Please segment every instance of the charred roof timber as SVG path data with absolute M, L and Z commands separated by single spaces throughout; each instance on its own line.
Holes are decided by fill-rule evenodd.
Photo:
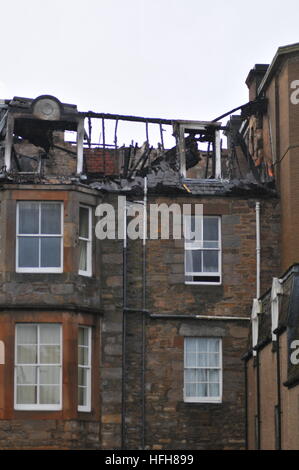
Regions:
M 148 176 L 149 189 L 191 192 L 195 194 L 208 192 L 226 194 L 237 188 L 242 192 L 252 191 L 257 185 L 266 183 L 261 177 L 253 157 L 250 153 L 246 136 L 248 122 L 252 115 L 258 116 L 266 111 L 266 100 L 259 98 L 240 106 L 212 121 L 198 121 L 165 119 L 91 112 L 79 112 L 76 105 L 61 103 L 55 96 L 43 95 L 33 99 L 15 97 L 11 100 L 0 101 L 0 160 L 4 166 L 1 178 L 20 182 L 20 175 L 39 175 L 50 181 L 50 175 L 80 182 L 95 188 L 110 191 L 131 191 L 143 186 L 143 176 Z M 133 141 L 128 145 L 119 146 L 119 124 L 122 120 L 128 128 L 137 124 L 144 125 L 144 143 L 139 145 Z M 241 116 L 233 116 L 226 127 L 222 127 L 220 119 L 233 113 L 236 109 L 241 111 Z M 60 168 L 58 161 L 64 163 L 72 159 L 72 169 L 59 174 Z M 228 149 L 222 149 L 220 134 L 224 129 L 228 139 Z M 156 146 L 150 144 L 151 131 L 159 139 Z M 67 141 L 68 131 L 77 133 L 75 141 Z M 61 152 L 61 160 L 56 160 L 57 152 Z M 48 172 L 56 166 L 56 173 Z

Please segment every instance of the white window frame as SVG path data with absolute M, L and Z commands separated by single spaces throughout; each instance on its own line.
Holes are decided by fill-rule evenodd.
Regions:
M 190 337 L 185 337 L 184 342 L 184 402 L 189 403 L 222 403 L 223 385 L 223 361 L 222 342 L 222 338 L 216 337 L 196 337 L 188 336 Z M 186 390 L 185 383 L 186 385 L 185 372 L 188 369 L 202 369 L 206 370 L 215 369 L 219 370 L 219 396 L 215 397 L 211 396 L 203 397 L 196 396 L 192 397 L 186 396 Z M 187 351 L 186 344 L 189 339 L 204 339 L 219 340 L 219 367 L 187 367 L 186 363 L 187 355 Z
M 271 297 L 271 327 L 272 341 L 276 341 L 277 339 L 277 335 L 273 332 L 277 329 L 279 321 L 279 299 L 283 294 L 283 287 L 282 282 L 281 280 L 277 278 L 273 278 L 272 282 Z
M 16 232 L 16 272 L 25 273 L 63 273 L 63 245 L 64 233 L 63 202 L 59 201 L 46 201 L 48 200 L 38 201 L 21 200 L 17 202 Z M 60 248 L 60 267 L 18 267 L 19 253 L 19 237 L 37 237 L 41 238 L 60 237 L 61 241 Z M 35 234 L 23 234 L 19 233 L 19 221 L 20 203 L 23 202 L 31 202 L 39 204 L 39 231 L 40 233 L 41 215 L 41 207 L 43 203 L 48 204 L 60 204 L 61 216 L 61 234 L 43 234 L 39 233 Z
M 78 353 L 79 351 L 79 330 L 80 328 L 85 329 L 88 331 L 88 365 L 83 365 L 79 364 L 79 353 L 78 356 L 78 373 L 80 368 L 88 370 L 87 371 L 87 404 L 85 405 L 79 405 L 78 403 L 78 411 L 81 412 L 90 412 L 91 410 L 91 381 L 92 359 L 92 327 L 88 326 L 80 325 L 78 327 Z M 80 387 L 83 388 L 83 387 L 79 385 L 79 379 L 78 382 L 78 401 L 79 399 L 79 391 Z M 81 345 L 81 347 L 86 347 L 83 345 Z
M 185 134 L 189 130 L 207 131 L 208 128 L 214 127 L 215 131 L 215 179 L 221 179 L 221 142 L 219 126 L 220 128 L 221 122 L 194 121 L 176 121 L 174 128 L 174 135 L 177 135 L 177 145 L 179 150 L 180 160 L 180 173 L 183 179 L 190 180 L 185 176 L 187 176 L 186 163 L 186 157 Z
M 17 323 L 15 326 L 15 343 L 14 378 L 14 410 L 42 410 L 46 411 L 61 410 L 62 408 L 62 368 L 63 356 L 62 333 L 62 325 L 58 323 Z M 29 325 L 38 327 L 37 350 L 38 356 L 39 358 L 39 350 L 40 344 L 39 340 L 40 336 L 40 326 L 45 324 L 56 325 L 60 326 L 60 364 L 42 364 L 38 362 L 35 364 L 17 364 L 17 348 L 18 344 L 17 337 L 17 330 L 19 325 Z M 17 366 L 27 366 L 25 365 L 37 367 L 37 392 L 39 398 L 39 368 L 45 366 L 51 366 L 51 365 L 60 367 L 60 400 L 59 404 L 23 404 L 17 403 Z
M 195 216 L 185 215 L 184 218 L 184 224 L 186 225 L 188 217 L 199 217 L 201 220 L 201 232 L 203 237 L 203 229 L 204 219 L 209 218 L 218 218 L 218 233 L 219 237 L 218 242 L 218 248 L 198 248 L 196 241 L 194 240 L 189 241 L 185 239 L 184 253 L 185 261 L 185 285 L 222 285 L 222 244 L 221 221 L 221 216 L 213 215 L 199 215 Z M 218 272 L 207 272 L 191 273 L 187 273 L 186 268 L 186 252 L 189 250 L 197 250 L 200 249 L 203 251 L 218 251 Z M 219 277 L 219 282 L 197 281 L 199 280 L 193 281 L 186 280 L 186 276 L 201 277 Z M 185 228 L 184 233 L 186 233 L 186 226 Z M 204 242 L 203 238 L 201 241 Z
M 78 209 L 83 208 L 88 210 L 88 238 L 80 237 L 80 234 L 78 237 L 79 240 L 86 242 L 87 248 L 86 259 L 87 257 L 86 265 L 87 263 L 87 269 L 85 270 L 78 270 L 79 275 L 90 277 L 92 276 L 92 208 L 89 206 L 82 204 L 80 204 Z M 80 216 L 80 209 L 79 211 L 79 218 Z M 80 225 L 80 221 L 79 219 L 79 223 Z
M 256 350 L 254 349 L 258 342 L 259 326 L 259 316 L 262 312 L 262 302 L 258 299 L 253 299 L 252 311 L 251 315 L 252 335 L 252 340 L 253 356 L 256 356 Z

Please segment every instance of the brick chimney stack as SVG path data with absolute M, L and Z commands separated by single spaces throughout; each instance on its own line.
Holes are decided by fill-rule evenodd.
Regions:
M 268 64 L 256 64 L 253 69 L 251 69 L 249 73 L 245 82 L 247 86 L 249 89 L 249 101 L 252 101 L 256 99 L 258 92 L 259 85 L 260 85 L 263 78 L 264 77 L 269 66 Z

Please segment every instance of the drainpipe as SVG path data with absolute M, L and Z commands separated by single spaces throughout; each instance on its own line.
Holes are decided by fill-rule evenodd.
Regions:
M 260 372 L 259 355 L 259 351 L 257 351 L 256 360 L 256 383 L 257 403 L 257 430 L 256 443 L 257 449 L 255 450 L 261 450 L 261 413 L 260 392 Z
M 256 213 L 256 298 L 259 299 L 260 297 L 260 254 L 261 250 L 260 239 L 260 202 L 256 202 L 256 209 L 255 207 Z M 261 405 L 260 400 L 260 374 L 259 355 L 259 351 L 257 351 L 256 358 L 256 382 L 257 389 L 256 387 L 257 393 L 257 450 L 260 450 L 261 442 L 261 416 L 260 409 Z
M 125 421 L 126 415 L 126 385 L 125 381 L 126 377 L 126 323 L 127 301 L 127 207 L 125 202 L 124 210 L 123 215 L 123 260 L 123 306 L 122 329 L 122 402 L 121 407 L 122 424 L 121 435 L 122 449 L 125 449 L 126 443 L 126 425 Z
M 244 360 L 244 364 L 245 388 L 245 432 L 245 450 L 248 450 L 248 371 L 247 373 L 248 368 L 247 364 L 247 360 Z
M 277 414 L 277 449 L 275 450 L 281 450 L 281 413 L 282 415 L 281 406 L 281 383 L 280 362 L 280 339 L 278 334 L 277 333 L 276 354 L 277 376 L 277 409 L 278 407 Z
M 145 413 L 146 409 L 145 402 L 145 365 L 146 343 L 145 339 L 146 329 L 146 317 L 144 312 L 146 309 L 146 250 L 147 228 L 147 177 L 144 177 L 144 190 L 143 213 L 143 245 L 142 268 L 142 311 L 143 309 L 142 318 L 142 365 L 141 386 L 141 390 L 142 402 L 141 406 L 142 434 L 141 438 L 142 448 L 143 450 L 145 447 Z
M 261 251 L 260 236 L 260 202 L 256 202 L 256 209 L 255 207 L 256 213 L 256 298 L 259 299 L 260 297 L 260 255 Z

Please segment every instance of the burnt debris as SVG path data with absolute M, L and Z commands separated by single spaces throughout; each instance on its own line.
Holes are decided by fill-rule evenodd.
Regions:
M 56 98 L 50 95 L 42 95 L 35 99 L 15 97 L 11 100 L 0 101 L 0 180 L 8 182 L 34 181 L 37 176 L 39 181 L 50 182 L 59 180 L 71 183 L 75 181 L 105 191 L 139 191 L 143 184 L 143 178 L 147 176 L 149 190 L 162 191 L 180 191 L 190 194 L 244 194 L 249 192 L 272 193 L 274 189 L 274 177 L 269 163 L 263 161 L 262 148 L 259 142 L 251 146 L 250 137 L 250 130 L 252 126 L 258 127 L 266 107 L 265 100 L 257 100 L 235 109 L 241 109 L 241 116 L 232 116 L 226 127 L 222 127 L 218 119 L 213 121 L 187 121 L 96 113 L 90 111 L 85 113 L 78 112 L 76 105 L 62 103 Z M 140 145 L 132 140 L 130 144 L 120 146 L 119 122 L 125 123 L 128 127 L 137 123 L 144 126 L 145 141 Z M 227 136 L 228 148 L 222 149 L 221 131 Z M 154 145 L 150 138 L 153 127 L 158 142 Z

